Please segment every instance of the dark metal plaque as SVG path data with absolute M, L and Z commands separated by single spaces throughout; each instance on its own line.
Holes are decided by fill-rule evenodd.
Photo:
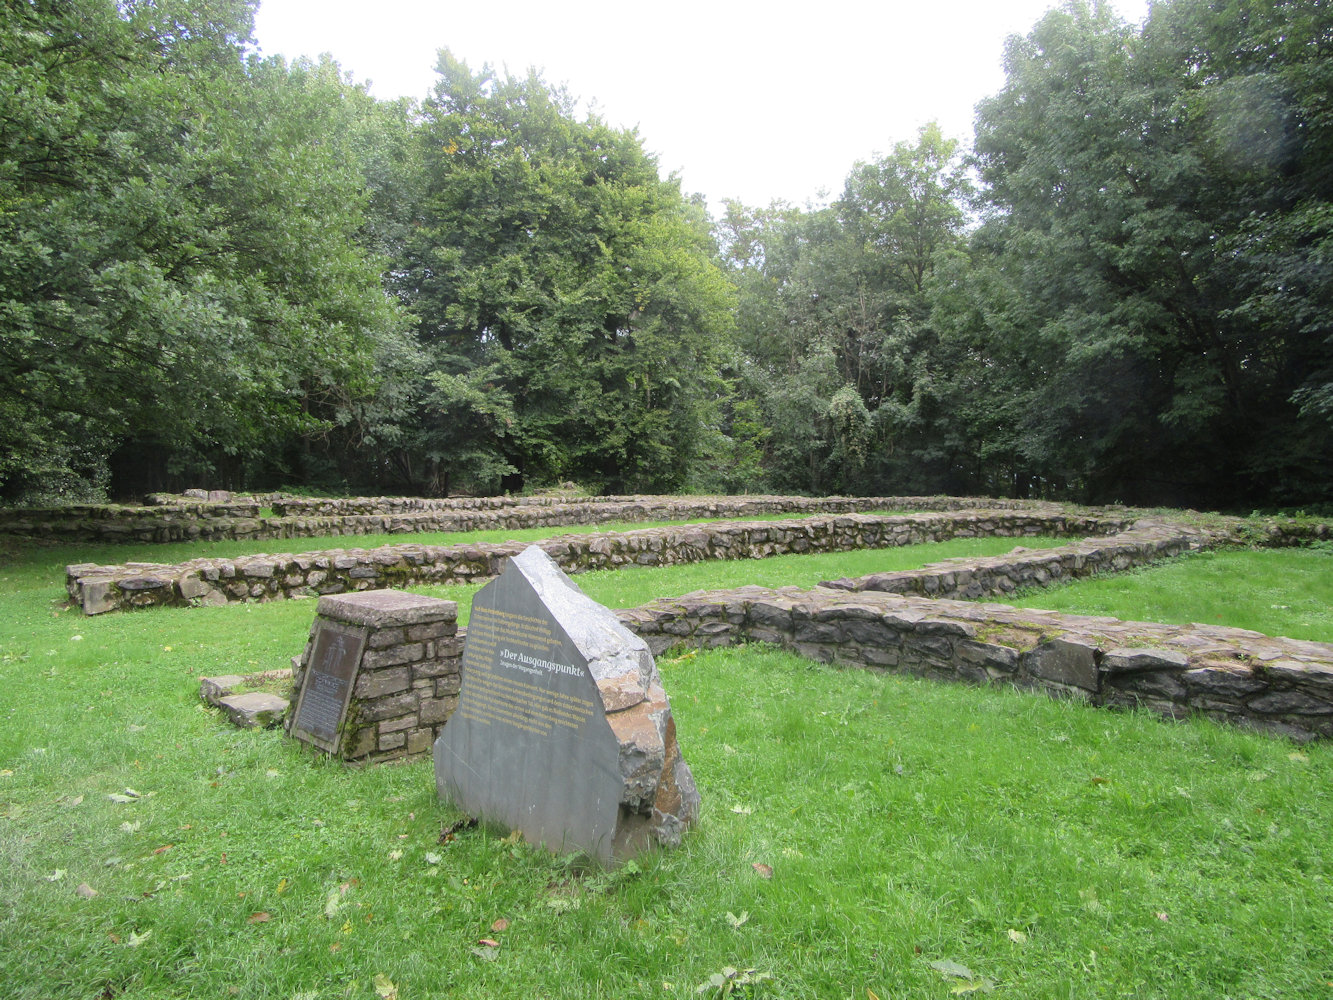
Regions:
M 340 731 L 354 686 L 368 631 L 367 627 L 357 627 L 321 620 L 298 697 L 290 735 L 331 753 L 337 753 L 340 737 Z

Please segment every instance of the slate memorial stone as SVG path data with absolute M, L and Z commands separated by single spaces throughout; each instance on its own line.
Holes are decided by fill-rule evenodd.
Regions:
M 510 560 L 504 572 L 475 595 L 463 650 L 460 702 L 434 746 L 437 792 L 473 816 L 521 832 L 525 839 L 559 852 L 581 851 L 607 864 L 625 860 L 655 843 L 674 846 L 697 818 L 699 798 L 690 770 L 681 756 L 668 701 L 650 651 L 612 612 L 589 599 L 540 548 L 533 546 Z
M 364 648 L 368 629 L 325 620 L 320 623 L 298 699 L 290 735 L 308 742 L 328 752 L 337 753 L 339 730 L 345 716 Z

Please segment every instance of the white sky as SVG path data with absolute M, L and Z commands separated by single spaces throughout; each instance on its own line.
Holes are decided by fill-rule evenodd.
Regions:
M 1055 0 L 828 0 L 800 3 L 789 0 L 679 0 L 651 5 L 625 0 L 262 0 L 256 19 L 256 40 L 265 55 L 331 55 L 378 97 L 425 97 L 435 82 L 435 52 L 446 47 L 476 70 L 485 62 L 520 76 L 533 66 L 614 125 L 638 128 L 646 149 L 656 155 L 663 175 L 675 170 L 686 192 L 704 192 L 715 213 L 728 196 L 759 207 L 777 198 L 799 205 L 837 195 L 853 164 L 914 138 L 920 125 L 935 119 L 953 137 L 970 140 L 974 104 L 1001 88 L 1003 43 L 1008 34 L 1025 34 Z M 1136 23 L 1144 17 L 1148 0 L 1110 0 L 1117 14 Z

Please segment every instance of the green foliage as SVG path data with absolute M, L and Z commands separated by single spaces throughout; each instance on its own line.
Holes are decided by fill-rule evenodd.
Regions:
M 1087 496 L 1136 502 L 1185 500 L 1232 506 L 1245 497 L 1309 496 L 1330 481 L 1333 438 L 1320 415 L 1329 326 L 1320 302 L 1327 298 L 1329 119 L 1324 108 L 1330 62 L 1319 42 L 1330 30 L 1329 13 L 1320 6 L 1175 3 L 1157 4 L 1140 34 L 1115 19 L 1106 8 L 1074 3 L 1045 16 L 1027 37 L 1010 40 L 1005 89 L 979 106 L 975 149 L 991 212 L 978 241 L 1022 304 L 1017 364 L 1044 375 L 1023 390 L 1020 448 L 1034 464 L 1084 484 Z
M 357 164 L 335 137 L 355 104 L 372 102 L 343 83 L 332 64 L 292 66 L 243 56 L 251 24 L 248 3 L 116 5 L 108 0 L 81 0 L 67 4 L 6 3 L 0 33 L 0 312 L 6 319 L 0 350 L 0 394 L 7 400 L 1 480 L 11 495 L 45 472 L 38 455 L 59 455 L 72 442 L 98 442 L 108 449 L 130 440 L 170 449 L 179 463 L 207 462 L 209 453 L 252 453 L 319 422 L 312 412 L 333 387 L 360 393 L 368 384 L 367 347 L 401 325 L 379 289 L 378 268 L 355 239 L 364 201 Z
M 614 129 L 594 117 L 576 120 L 570 97 L 533 74 L 521 79 L 473 70 L 446 51 L 440 53 L 438 85 L 422 107 L 419 131 L 424 182 L 419 223 L 408 240 L 398 288 L 420 318 L 419 336 L 443 371 L 479 370 L 514 407 L 511 422 L 466 427 L 469 455 L 484 454 L 489 479 L 463 473 L 479 486 L 507 467 L 538 483 L 577 479 L 616 491 L 676 489 L 684 483 L 722 387 L 717 374 L 730 326 L 730 290 L 712 261 L 706 221 L 672 180 L 662 181 L 635 133 Z M 446 464 L 454 463 L 459 431 L 446 419 L 430 441 Z

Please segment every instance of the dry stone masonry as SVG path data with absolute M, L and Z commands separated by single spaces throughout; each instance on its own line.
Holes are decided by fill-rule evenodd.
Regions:
M 789 513 L 803 515 L 872 511 L 995 509 L 1026 509 L 1035 506 L 1031 502 L 942 497 L 818 498 L 757 496 L 747 497 L 600 497 L 570 501 L 553 498 L 454 498 L 435 500 L 400 498 L 310 501 L 266 496 L 207 502 L 197 497 L 156 495 L 157 503 L 145 506 L 92 505 L 0 511 L 0 533 L 64 541 L 164 543 L 242 539 L 275 540 L 311 537 L 511 529 L 630 522 L 730 518 Z M 264 503 L 272 508 L 273 516 L 264 516 Z
M 1166 625 L 1014 608 L 1009 606 L 823 588 L 809 590 L 749 587 L 724 592 L 700 592 L 619 613 L 627 627 L 644 637 L 656 655 L 676 646 L 710 648 L 754 641 L 777 645 L 818 661 L 958 681 L 1011 684 L 1108 706 L 1141 706 L 1175 718 L 1194 713 L 1285 734 L 1299 740 L 1333 737 L 1333 644 L 1269 637 L 1252 631 L 1204 625 Z
M 498 576 L 507 559 L 523 549 L 522 542 L 441 546 L 403 544 L 376 548 L 195 560 L 175 565 L 132 563 L 110 566 L 75 564 L 67 567 L 66 587 L 71 601 L 89 615 L 142 607 L 204 605 L 273 600 L 394 587 L 481 582 Z M 720 559 L 752 559 L 774 555 L 884 548 L 964 537 L 1049 535 L 1082 537 L 1118 533 L 1130 527 L 1126 518 L 1073 514 L 1055 510 L 1029 511 L 987 510 L 893 516 L 852 514 L 787 521 L 745 521 L 560 536 L 537 543 L 568 573 L 637 565 L 666 565 Z M 1216 536 L 1188 527 L 1154 524 L 1103 560 L 1093 545 L 1084 545 L 1074 561 L 1089 571 L 1129 560 L 1136 564 L 1195 545 L 1212 544 Z M 1045 568 L 1021 576 L 1023 584 L 1039 582 Z M 1136 546 L 1143 551 L 1136 557 L 1129 553 Z

